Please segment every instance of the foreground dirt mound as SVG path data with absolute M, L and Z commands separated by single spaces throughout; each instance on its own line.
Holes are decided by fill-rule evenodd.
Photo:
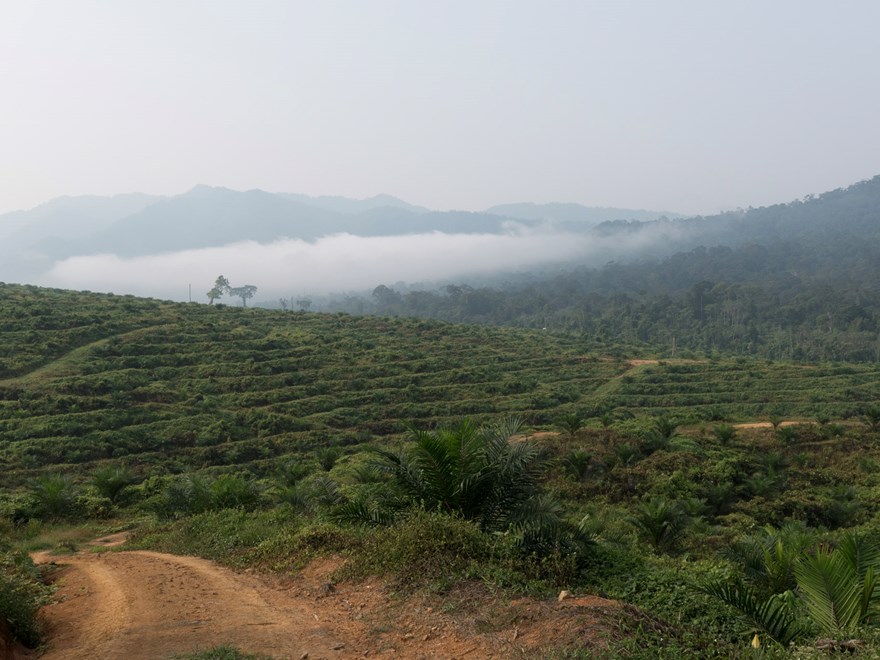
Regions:
M 461 585 L 448 594 L 397 598 L 390 595 L 383 583 L 333 584 L 328 580 L 341 561 L 320 559 L 295 576 L 261 575 L 236 573 L 205 560 L 143 551 L 84 553 L 56 560 L 60 566 L 55 602 L 42 611 L 48 634 L 47 660 L 99 658 L 154 659 L 225 644 L 276 658 L 351 658 L 355 657 L 456 658 L 490 658 L 533 657 L 538 649 L 575 646 L 600 652 L 614 636 L 615 623 L 626 610 L 618 603 L 597 598 L 570 598 L 561 602 L 511 601 L 491 594 L 479 583 Z

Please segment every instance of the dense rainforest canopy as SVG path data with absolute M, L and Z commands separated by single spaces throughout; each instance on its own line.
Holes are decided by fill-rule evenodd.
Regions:
M 331 308 L 358 313 L 415 316 L 465 322 L 511 325 L 566 331 L 596 338 L 646 343 L 669 355 L 674 351 L 725 352 L 778 359 L 871 361 L 880 359 L 880 187 L 880 177 L 850 187 L 788 204 L 692 219 L 605 223 L 592 230 L 598 235 L 628 237 L 641 233 L 653 244 L 639 261 L 611 262 L 599 268 L 575 264 L 549 272 L 525 275 L 473 285 L 448 285 L 441 289 L 421 290 L 377 286 L 370 298 L 351 297 L 333 304 Z

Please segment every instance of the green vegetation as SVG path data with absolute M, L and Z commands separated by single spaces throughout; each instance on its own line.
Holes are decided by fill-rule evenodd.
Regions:
M 708 217 L 646 223 L 622 221 L 604 223 L 589 231 L 612 250 L 615 243 L 644 245 L 635 255 L 624 249 L 599 269 L 576 263 L 544 272 L 498 277 L 446 286 L 439 290 L 411 290 L 401 292 L 380 284 L 369 299 L 351 297 L 325 304 L 326 310 L 433 318 L 474 323 L 550 329 L 609 342 L 643 343 L 664 355 L 685 356 L 697 352 L 804 361 L 844 360 L 866 362 L 880 361 L 880 272 L 874 265 L 880 262 L 880 176 L 849 187 L 795 202 Z
M 757 632 L 766 652 L 781 655 L 813 647 L 818 637 L 863 639 L 874 650 L 877 646 L 875 577 L 880 535 L 880 441 L 874 412 L 880 396 L 880 367 L 873 364 L 799 364 L 714 356 L 652 362 L 634 348 L 548 332 L 456 325 L 424 320 L 370 318 L 188 304 L 0 285 L 1 346 L 13 348 L 0 357 L 0 534 L 26 548 L 35 529 L 83 521 L 137 520 L 133 545 L 203 556 L 237 567 L 290 571 L 325 553 L 346 557 L 340 579 L 383 575 L 405 590 L 429 589 L 441 593 L 456 581 L 478 579 L 498 589 L 548 596 L 564 589 L 618 599 L 641 609 L 624 635 L 615 651 L 626 656 L 630 644 L 674 648 L 676 657 L 732 656 L 745 651 Z M 5 550 L 4 593 L 19 594 L 3 616 L 27 622 L 46 591 L 20 554 Z M 37 631 L 19 624 L 15 634 L 33 644 Z
M 269 657 L 261 654 L 253 654 L 244 652 L 232 645 L 222 645 L 213 648 L 175 656 L 183 660 L 269 660 Z
M 27 646 L 33 647 L 39 644 L 41 632 L 36 621 L 37 610 L 47 602 L 50 589 L 43 585 L 38 572 L 31 560 L 21 551 L 11 548 L 5 540 L 0 539 L 0 622 L 5 622 L 12 636 Z

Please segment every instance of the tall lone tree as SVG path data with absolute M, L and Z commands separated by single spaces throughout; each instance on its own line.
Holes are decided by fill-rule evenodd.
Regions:
M 220 275 L 215 281 L 213 288 L 206 294 L 209 299 L 209 304 L 213 304 L 214 300 L 219 299 L 225 293 L 229 293 L 230 289 L 229 282 L 224 276 Z
M 242 298 L 243 307 L 247 307 L 247 300 L 253 297 L 257 291 L 257 287 L 253 285 L 246 285 L 239 287 L 229 288 L 228 293 L 233 296 Z

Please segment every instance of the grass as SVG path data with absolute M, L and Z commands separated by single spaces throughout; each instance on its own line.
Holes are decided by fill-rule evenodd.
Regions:
M 255 654 L 244 652 L 235 646 L 224 644 L 205 650 L 175 655 L 174 657 L 183 660 L 271 660 L 271 656 L 260 654 Z
M 14 544 L 16 548 L 26 553 L 48 551 L 53 554 L 68 554 L 78 551 L 82 546 L 98 537 L 111 534 L 131 527 L 131 521 L 97 521 L 93 520 L 75 524 L 65 523 L 44 523 L 37 520 L 31 520 L 27 525 L 20 527 L 13 527 L 6 534 L 6 538 Z

